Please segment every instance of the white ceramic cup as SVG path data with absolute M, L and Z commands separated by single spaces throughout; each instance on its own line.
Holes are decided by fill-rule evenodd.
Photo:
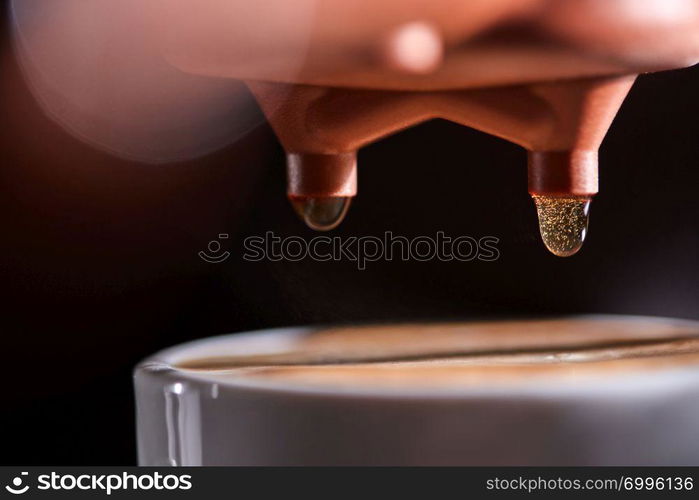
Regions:
M 546 320 L 369 326 L 365 327 L 280 329 L 214 337 L 167 349 L 142 362 L 135 370 L 139 459 L 140 465 L 699 465 L 699 323 L 681 320 L 609 316 L 592 316 Z

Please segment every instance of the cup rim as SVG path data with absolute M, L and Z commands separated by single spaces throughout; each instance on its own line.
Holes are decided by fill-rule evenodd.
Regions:
M 651 372 L 628 371 L 617 377 L 605 376 L 602 385 L 598 376 L 582 378 L 574 382 L 559 380 L 543 380 L 539 383 L 506 383 L 489 386 L 451 386 L 437 389 L 433 386 L 401 387 L 372 386 L 365 383 L 352 386 L 318 385 L 301 382 L 288 382 L 232 375 L 207 371 L 198 371 L 177 367 L 177 362 L 210 352 L 214 346 L 236 344 L 253 354 L 269 353 L 269 349 L 292 344 L 294 340 L 309 333 L 328 328 L 343 327 L 385 326 L 387 323 L 359 323 L 347 325 L 323 325 L 284 327 L 246 331 L 202 338 L 171 346 L 156 352 L 135 365 L 134 375 L 144 372 L 163 372 L 175 383 L 201 383 L 248 391 L 262 391 L 269 394 L 300 394 L 342 398 L 353 397 L 388 399 L 466 399 L 503 398 L 550 399 L 610 398 L 649 397 L 672 390 L 699 386 L 699 364 L 656 369 Z M 576 314 L 572 315 L 501 317 L 491 321 L 576 319 L 595 320 L 627 320 L 664 323 L 680 326 L 695 327 L 699 337 L 699 320 L 656 316 L 600 314 Z M 405 324 L 455 322 L 454 321 L 411 321 L 388 323 L 392 325 Z M 457 321 L 466 323 L 488 321 L 474 318 Z

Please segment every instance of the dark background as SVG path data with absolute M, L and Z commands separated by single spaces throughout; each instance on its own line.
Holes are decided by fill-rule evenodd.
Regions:
M 81 143 L 44 116 L 28 91 L 10 50 L 3 18 L 0 76 L 0 244 L 2 361 L 2 464 L 134 464 L 135 440 L 131 369 L 140 359 L 163 347 L 208 335 L 284 325 L 597 312 L 699 318 L 699 252 L 697 187 L 699 183 L 699 68 L 639 77 L 601 148 L 601 191 L 592 207 L 590 234 L 581 254 L 567 260 L 550 256 L 539 240 L 533 206 L 526 191 L 526 154 L 520 148 L 476 131 L 439 120 L 421 125 L 369 146 L 360 152 L 360 195 L 336 235 L 433 235 L 440 230 L 449 235 L 498 236 L 501 256 L 497 262 L 376 262 L 359 272 L 353 262 L 243 262 L 242 237 L 273 231 L 279 235 L 313 236 L 294 216 L 284 196 L 283 153 L 269 127 L 260 126 L 226 149 L 192 162 L 155 166 L 120 160 Z M 233 235 L 224 245 L 233 255 L 223 264 L 206 264 L 196 254 L 221 232 Z M 400 191 L 391 182 L 401 174 Z

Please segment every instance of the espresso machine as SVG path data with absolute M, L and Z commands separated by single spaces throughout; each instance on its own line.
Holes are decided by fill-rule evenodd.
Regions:
M 357 150 L 400 130 L 434 118 L 446 119 L 505 139 L 524 147 L 528 153 L 528 189 L 536 204 L 541 235 L 548 249 L 557 256 L 570 256 L 578 251 L 585 237 L 590 202 L 598 190 L 598 148 L 637 74 L 693 65 L 699 60 L 699 5 L 692 1 L 572 1 L 509 0 L 462 2 L 357 2 L 325 1 L 248 3 L 210 0 L 193 10 L 185 1 L 161 10 L 156 16 L 165 58 L 184 72 L 245 80 L 287 152 L 287 194 L 299 216 L 313 229 L 328 230 L 338 226 L 357 192 Z
M 203 154 L 234 139 L 240 133 L 232 124 L 246 110 L 234 107 L 239 95 L 225 89 L 225 82 L 244 81 L 286 150 L 287 196 L 306 225 L 323 232 L 339 225 L 357 193 L 357 150 L 403 129 L 436 118 L 446 119 L 513 142 L 527 149 L 528 189 L 536 205 L 542 239 L 553 255 L 570 256 L 579 250 L 585 237 L 591 200 L 598 191 L 598 148 L 637 74 L 691 66 L 699 60 L 699 8 L 694 0 L 576 0 L 517 0 L 344 2 L 329 0 L 251 2 L 222 0 L 122 2 L 119 6 L 70 0 L 51 6 L 34 0 L 13 3 L 18 51 L 23 57 L 25 70 L 47 112 L 80 137 L 128 157 L 145 149 L 160 162 Z M 122 80 L 135 88 L 127 103 L 138 111 L 123 113 L 128 106 L 113 99 Z M 93 83 L 75 78 L 75 60 L 91 61 Z M 138 149 L 123 138 L 135 133 L 134 121 L 152 128 L 138 138 Z M 182 80 L 172 84 L 172 72 L 209 78 L 205 83 Z M 105 88 L 99 98 L 106 103 L 98 107 L 89 96 L 96 86 Z M 104 128 L 102 114 L 121 126 Z M 169 151 L 183 143 L 178 156 Z
M 128 0 L 117 4 L 71 0 L 50 8 L 35 0 L 14 1 L 18 53 L 24 55 L 26 73 L 47 113 L 83 139 L 118 154 L 137 156 L 146 142 L 160 161 L 204 154 L 220 147 L 237 134 L 228 107 L 240 95 L 227 89 L 231 81 L 244 82 L 286 152 L 287 198 L 305 225 L 319 232 L 339 227 L 357 193 L 358 150 L 392 134 L 433 119 L 444 119 L 504 139 L 526 149 L 528 189 L 536 208 L 541 238 L 551 254 L 569 258 L 579 251 L 587 234 L 590 203 L 598 191 L 598 149 L 638 74 L 689 67 L 699 62 L 699 0 L 407 0 L 356 1 Z M 161 351 L 139 364 L 135 372 L 140 463 L 144 465 L 464 465 L 685 465 L 699 461 L 699 445 L 694 437 L 699 389 L 697 323 L 689 321 L 596 316 L 583 318 L 366 327 L 281 329 L 202 340 Z M 112 86 L 127 77 L 134 79 L 169 121 L 187 124 L 174 132 L 160 120 L 138 147 L 123 138 L 136 131 L 105 132 L 91 103 L 83 101 L 75 113 L 60 95 L 85 93 L 65 72 L 66 65 L 49 63 L 95 34 L 65 40 L 66 29 L 47 33 L 31 10 L 50 9 L 82 35 L 86 11 L 104 8 L 120 15 L 125 4 L 145 36 L 121 40 L 134 61 L 144 51 L 159 61 L 163 75 L 197 76 L 206 80 L 161 89 L 157 73 L 143 78 L 145 65 L 127 64 L 107 47 L 95 56 Z M 387 188 L 399 189 L 402 182 L 399 168 Z M 467 164 L 448 168 L 479 169 L 481 165 Z M 466 191 L 493 187 L 472 185 Z M 108 113 L 122 112 L 112 103 Z

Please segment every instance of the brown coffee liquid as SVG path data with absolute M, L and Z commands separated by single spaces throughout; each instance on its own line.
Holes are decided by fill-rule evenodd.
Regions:
M 548 250 L 555 255 L 561 257 L 568 257 L 574 255 L 580 250 L 587 235 L 591 198 L 584 197 L 533 196 L 537 211 L 540 233 L 543 241 Z
M 309 228 L 319 231 L 327 231 L 333 229 L 339 225 L 345 217 L 353 197 L 333 196 L 328 197 L 291 197 L 290 200 L 294 209 L 299 216 Z
M 699 328 L 691 322 L 637 318 L 594 318 L 543 320 L 415 324 L 330 328 L 300 335 L 275 353 L 211 356 L 180 361 L 175 368 L 209 373 L 218 376 L 338 388 L 363 386 L 388 388 L 489 386 L 530 381 L 573 381 L 591 377 L 603 378 L 612 374 L 653 371 L 692 367 L 699 369 Z

